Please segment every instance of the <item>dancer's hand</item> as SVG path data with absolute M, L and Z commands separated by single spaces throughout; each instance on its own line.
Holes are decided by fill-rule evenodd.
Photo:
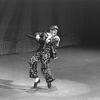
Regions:
M 46 43 L 49 43 L 51 41 L 48 39 L 46 39 Z
M 38 35 L 36 35 L 36 39 L 39 40 L 40 38 L 40 36 Z

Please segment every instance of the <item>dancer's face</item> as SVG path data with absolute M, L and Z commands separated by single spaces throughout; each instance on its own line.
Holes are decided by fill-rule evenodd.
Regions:
M 54 30 L 50 30 L 50 33 L 52 33 L 52 35 L 57 35 L 57 29 L 52 29 Z

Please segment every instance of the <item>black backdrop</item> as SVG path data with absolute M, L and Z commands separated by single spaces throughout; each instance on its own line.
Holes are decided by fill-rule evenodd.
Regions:
M 83 30 L 82 43 L 85 45 L 95 46 L 100 47 L 100 1 L 98 0 L 87 0 L 86 2 L 85 0 L 85 4 L 84 13 L 85 11 L 84 16 L 84 22 L 83 25 L 84 23 Z

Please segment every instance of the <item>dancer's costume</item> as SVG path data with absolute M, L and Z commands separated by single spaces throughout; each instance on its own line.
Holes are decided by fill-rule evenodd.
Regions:
M 59 36 L 56 35 L 50 38 L 47 38 L 50 36 L 49 33 L 45 32 L 46 33 L 40 32 L 42 33 L 37 33 L 35 34 L 35 38 L 36 38 L 40 45 L 36 52 L 35 52 L 29 61 L 30 68 L 29 75 L 30 78 L 37 78 L 38 76 L 38 72 L 37 63 L 40 62 L 41 62 L 41 71 L 47 83 L 50 83 L 55 80 L 54 76 L 53 76 L 49 67 L 50 62 L 50 58 L 56 59 L 58 56 L 57 57 L 57 52 L 56 48 L 60 40 Z M 50 39 L 50 42 L 47 43 L 46 40 L 49 39 Z

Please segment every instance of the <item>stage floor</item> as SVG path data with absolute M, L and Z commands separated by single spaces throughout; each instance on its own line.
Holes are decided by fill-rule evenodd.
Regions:
M 34 80 L 29 78 L 29 73 L 28 75 L 29 69 L 28 60 L 29 60 L 33 53 L 26 53 L 20 54 L 8 55 L 0 56 L 0 100 L 100 100 L 100 49 L 87 48 L 75 47 L 65 47 L 67 48 L 62 48 L 58 49 L 58 54 L 59 58 L 56 60 L 51 60 L 50 69 L 51 67 L 52 72 L 56 79 L 52 84 L 53 85 L 51 89 L 48 89 L 44 79 L 41 73 L 40 68 L 40 64 L 38 64 L 39 73 L 40 79 L 41 77 L 41 83 L 37 86 L 39 86 L 39 88 L 35 90 L 31 88 L 33 86 Z

